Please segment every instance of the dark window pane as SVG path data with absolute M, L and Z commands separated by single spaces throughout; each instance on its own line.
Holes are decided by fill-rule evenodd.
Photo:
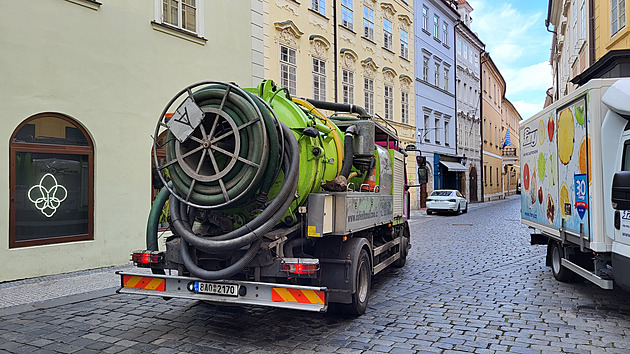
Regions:
M 16 188 L 15 193 L 15 241 L 35 240 L 44 238 L 83 235 L 88 234 L 90 214 L 89 205 L 89 161 L 87 155 L 16 152 L 15 171 Z
M 69 121 L 60 118 L 52 117 L 42 117 L 30 121 L 29 124 L 25 124 L 14 136 L 13 142 L 47 144 L 78 146 L 89 146 L 88 140 L 78 128 Z

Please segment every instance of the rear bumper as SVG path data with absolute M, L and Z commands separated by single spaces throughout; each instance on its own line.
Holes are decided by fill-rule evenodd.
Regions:
M 120 275 L 121 286 L 116 293 L 143 295 L 206 301 L 220 303 L 265 306 L 319 312 L 326 312 L 328 308 L 328 290 L 324 287 L 298 286 L 293 285 L 229 280 L 209 281 L 189 277 L 165 275 L 152 275 L 123 272 L 115 272 Z M 200 282 L 218 284 L 232 284 L 238 286 L 237 296 L 226 296 L 194 292 L 194 282 Z
M 457 203 L 444 203 L 428 202 L 427 201 L 426 206 L 428 210 L 437 211 L 456 211 L 457 209 Z

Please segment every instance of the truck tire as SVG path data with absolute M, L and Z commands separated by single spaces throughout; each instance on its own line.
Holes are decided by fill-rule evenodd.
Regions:
M 574 276 L 572 271 L 561 265 L 561 259 L 564 258 L 564 251 L 562 245 L 558 242 L 551 242 L 549 243 L 551 258 L 551 263 L 552 273 L 555 279 L 561 282 L 570 282 L 574 280 Z
M 393 263 L 394 267 L 400 268 L 404 266 L 405 266 L 408 252 L 410 245 L 410 232 L 408 226 L 409 225 L 405 225 L 403 229 L 403 236 L 401 240 L 400 249 L 400 258 L 398 259 Z
M 346 313 L 352 315 L 360 315 L 365 313 L 367 307 L 370 294 L 372 270 L 369 254 L 365 249 L 362 249 L 357 260 L 357 265 L 356 272 L 353 276 L 355 277 L 356 290 L 352 295 L 352 302 L 349 304 L 343 305 L 342 310 Z

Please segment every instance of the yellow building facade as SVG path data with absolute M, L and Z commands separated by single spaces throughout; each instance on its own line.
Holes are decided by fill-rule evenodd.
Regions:
M 519 123 L 522 118 L 517 110 L 511 102 L 505 98 L 502 105 L 502 129 L 503 141 L 502 146 L 503 180 L 503 190 L 506 195 L 516 194 L 518 182 L 520 178 L 520 144 Z M 509 146 L 506 142 L 509 134 Z
M 630 29 L 627 25 L 627 16 L 625 0 L 613 0 L 609 1 L 594 1 L 594 32 L 595 60 L 598 60 L 611 50 L 626 49 L 630 49 Z
M 33 3 L 22 1 L 4 3 L 0 18 L 0 37 L 4 48 L 0 57 L 0 101 L 3 111 L 0 145 L 0 162 L 5 171 L 0 177 L 0 258 L 5 266 L 0 276 L 0 282 L 129 263 L 132 250 L 145 249 L 147 219 L 153 195 L 151 157 L 152 137 L 161 112 L 172 97 L 186 86 L 205 80 L 230 81 L 248 87 L 263 78 L 262 0 L 242 2 L 197 0 L 194 4 L 168 0 L 128 1 L 55 0 Z
M 503 77 L 487 52 L 483 52 L 481 57 L 482 67 L 482 135 L 483 197 L 484 201 L 504 198 L 503 169 L 502 146 L 504 136 L 500 135 L 504 127 L 502 111 L 506 85 Z
M 396 129 L 404 146 L 415 143 L 414 66 L 413 2 L 401 0 L 383 2 L 372 0 L 328 0 L 299 2 L 291 0 L 263 0 L 264 18 L 264 58 L 265 62 L 264 77 L 287 89 L 292 96 L 359 105 L 365 108 L 371 114 L 380 116 Z M 408 184 L 415 184 L 416 175 L 415 161 L 408 160 Z M 411 188 L 411 208 L 417 208 L 415 193 L 417 188 Z

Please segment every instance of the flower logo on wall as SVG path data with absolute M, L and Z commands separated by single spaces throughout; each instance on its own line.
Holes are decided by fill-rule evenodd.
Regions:
M 52 217 L 55 213 L 61 204 L 67 197 L 67 191 L 65 187 L 61 185 L 59 185 L 55 177 L 51 174 L 47 173 L 40 180 L 39 184 L 31 187 L 28 192 L 28 198 L 35 206 L 39 210 L 47 217 Z M 46 188 L 46 186 L 50 186 L 50 188 Z

